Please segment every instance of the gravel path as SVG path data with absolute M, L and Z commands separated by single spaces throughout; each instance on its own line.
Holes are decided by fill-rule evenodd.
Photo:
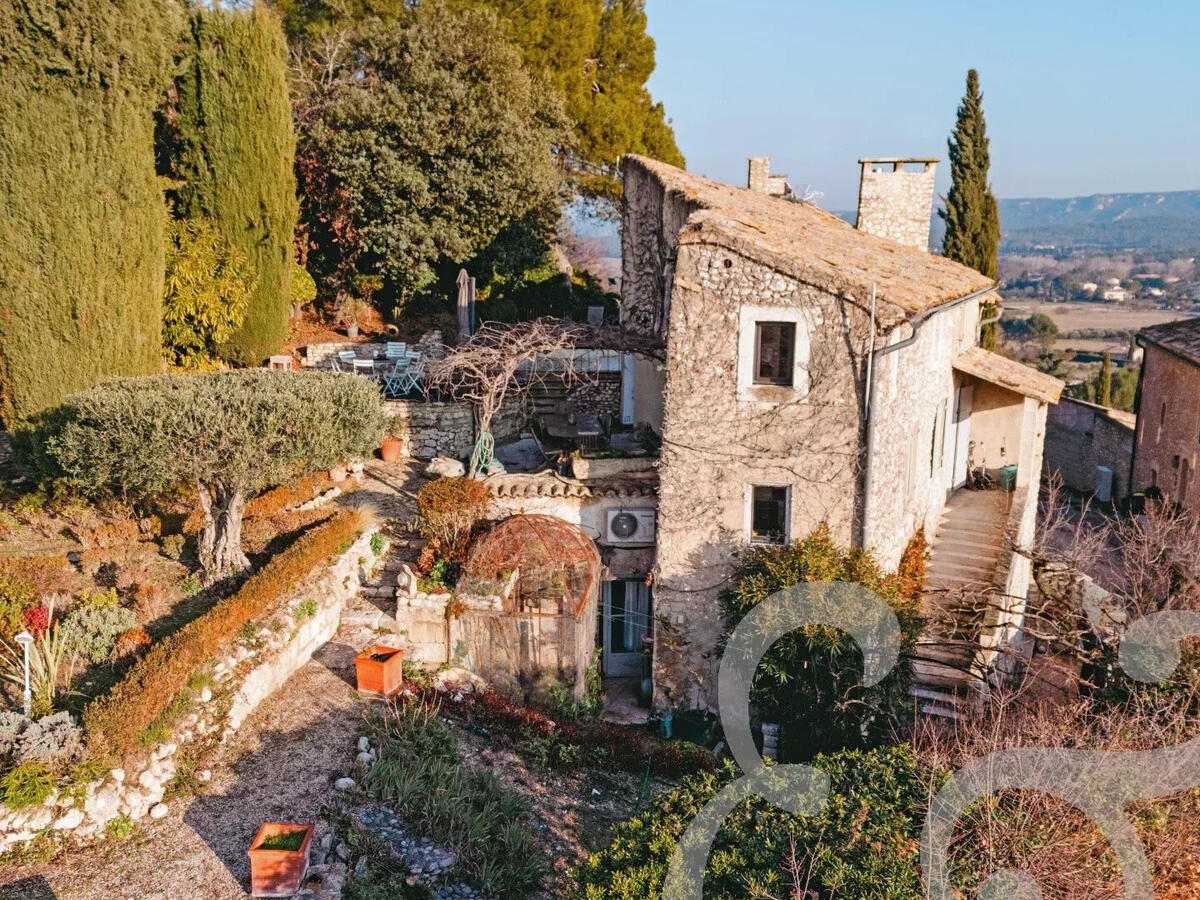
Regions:
M 200 796 L 171 802 L 169 816 L 158 822 L 143 820 L 132 838 L 70 853 L 52 863 L 29 867 L 0 869 L 0 898 L 79 900 L 158 900 L 243 898 L 247 895 L 249 871 L 246 850 L 260 822 L 266 819 L 312 821 L 333 793 L 332 781 L 350 770 L 366 704 L 352 687 L 354 648 L 340 641 L 341 633 L 247 719 L 236 736 L 213 764 L 213 779 Z

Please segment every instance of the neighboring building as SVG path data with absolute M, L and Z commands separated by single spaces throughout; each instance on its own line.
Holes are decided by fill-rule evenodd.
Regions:
M 1138 424 L 1132 469 L 1132 486 L 1135 492 L 1157 487 L 1164 498 L 1200 513 L 1200 489 L 1196 485 L 1197 452 L 1200 447 L 1200 318 L 1189 318 L 1143 329 L 1137 339 L 1144 352 L 1138 403 Z
M 1128 291 L 1123 288 L 1115 287 L 1117 288 L 1106 288 L 1100 294 L 1100 299 L 1107 302 L 1125 302 L 1129 297 Z
M 993 283 L 973 270 L 927 252 L 935 160 L 863 160 L 858 229 L 809 204 L 783 199 L 751 168 L 752 191 L 723 185 L 652 160 L 629 156 L 624 164 L 622 327 L 665 346 L 665 365 L 637 367 L 632 388 L 634 408 L 659 411 L 647 398 L 662 398 L 661 421 L 649 421 L 663 436 L 654 573 L 654 688 L 656 705 L 715 705 L 715 669 L 722 626 L 719 599 L 746 545 L 787 543 L 825 522 L 838 542 L 868 547 L 887 568 L 894 568 L 918 528 L 937 536 L 949 499 L 977 467 L 996 475 L 1004 466 L 1017 465 L 1011 509 L 997 509 L 987 528 L 998 546 L 1027 546 L 1033 535 L 1047 406 L 1059 398 L 1062 382 L 978 347 L 981 303 L 998 301 Z M 1009 614 L 983 637 L 989 647 L 1010 639 L 1020 624 L 1031 571 L 1028 558 L 997 548 L 998 560 L 982 571 L 951 560 L 940 563 L 949 583 L 979 576 L 1008 600 Z M 974 662 L 984 674 L 996 656 L 993 649 Z
M 1133 453 L 1136 418 L 1134 414 L 1106 408 L 1086 401 L 1063 397 L 1049 409 L 1045 440 L 1044 471 L 1047 475 L 1059 477 L 1065 487 L 1071 490 L 1094 495 L 1103 502 L 1116 502 L 1128 496 L 1130 471 Z

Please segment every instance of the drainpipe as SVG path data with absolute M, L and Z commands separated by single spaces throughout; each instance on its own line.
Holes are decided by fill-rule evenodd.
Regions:
M 1004 309 L 1002 303 L 997 303 L 997 312 L 995 316 L 985 319 L 980 320 L 977 327 L 977 345 L 982 339 L 982 331 L 984 326 L 999 322 L 1003 315 Z
M 875 381 L 878 377 L 879 363 L 882 357 L 906 348 L 915 343 L 922 326 L 933 316 L 995 291 L 995 286 L 976 291 L 941 306 L 921 312 L 906 320 L 912 330 L 911 335 L 902 341 L 871 351 L 868 357 L 868 379 L 864 409 L 864 415 L 867 425 L 863 515 L 860 543 L 863 549 L 867 548 L 871 530 L 873 475 L 872 463 L 875 443 L 875 420 L 873 404 L 875 392 Z M 870 340 L 874 343 L 874 330 Z

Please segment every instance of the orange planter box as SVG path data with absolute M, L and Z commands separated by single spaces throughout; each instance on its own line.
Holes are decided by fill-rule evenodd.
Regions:
M 300 889 L 309 865 L 309 851 L 315 827 L 311 824 L 266 822 L 261 825 L 249 849 L 251 872 L 251 897 L 290 897 Z M 282 836 L 297 833 L 304 834 L 298 850 L 263 848 L 264 844 Z
M 397 691 L 403 685 L 402 669 L 404 650 L 382 645 L 371 645 L 355 657 L 357 687 L 361 691 L 389 696 Z

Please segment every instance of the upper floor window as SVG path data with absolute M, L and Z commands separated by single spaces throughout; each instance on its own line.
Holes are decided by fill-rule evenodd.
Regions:
M 739 401 L 769 404 L 785 403 L 803 398 L 809 392 L 810 316 L 819 314 L 794 307 L 747 306 L 741 306 L 737 342 L 737 388 Z
M 796 327 L 795 323 L 777 322 L 756 322 L 754 374 L 754 383 L 790 387 L 794 385 Z
M 788 540 L 790 488 L 784 486 L 756 485 L 750 487 L 749 506 L 749 539 L 753 543 L 786 544 Z

